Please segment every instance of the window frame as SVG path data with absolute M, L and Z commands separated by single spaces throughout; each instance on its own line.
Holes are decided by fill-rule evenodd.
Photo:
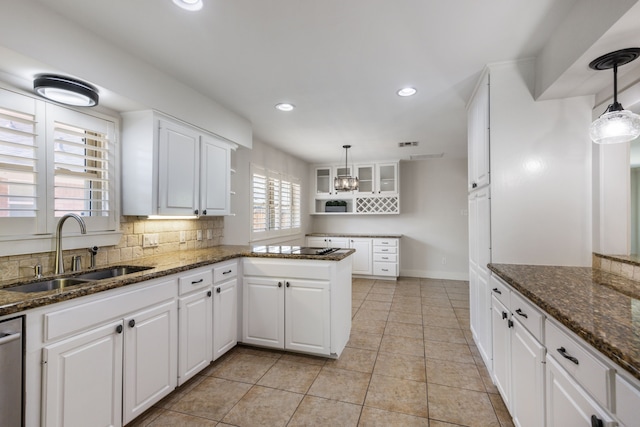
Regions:
M 59 121 L 60 114 L 91 121 L 101 120 L 109 123 L 113 137 L 109 154 L 109 185 L 111 193 L 109 215 L 101 217 L 84 217 L 87 227 L 87 234 L 81 236 L 78 225 L 74 222 L 66 222 L 64 228 L 64 250 L 95 246 L 112 246 L 118 244 L 122 235 L 120 228 L 120 123 L 119 117 L 102 113 L 94 110 L 88 111 L 59 105 L 44 100 L 34 95 L 15 88 L 0 81 L 0 91 L 6 92 L 8 98 L 27 104 L 33 103 L 36 126 L 36 142 L 39 157 L 35 166 L 38 170 L 36 202 L 37 206 L 36 217 L 30 217 L 31 224 L 21 225 L 24 219 L 17 217 L 0 218 L 0 229 L 13 229 L 18 226 L 18 232 L 11 235 L 0 233 L 0 256 L 6 256 L 49 252 L 53 250 L 57 223 L 59 218 L 54 214 L 54 168 L 52 127 L 55 120 Z M 19 111 L 19 107 L 12 110 Z
M 298 234 L 302 231 L 301 205 L 302 201 L 301 180 L 297 177 L 272 170 L 251 163 L 250 172 L 250 221 L 251 241 L 257 241 Z M 265 213 L 264 230 L 256 230 L 255 223 L 256 206 L 255 175 L 265 176 L 265 184 L 263 209 Z M 285 194 L 290 194 L 290 204 L 284 205 L 282 201 L 282 189 L 283 183 L 290 188 Z M 271 192 L 279 195 L 278 200 L 270 198 L 271 187 L 276 182 L 280 185 Z M 286 217 L 290 218 L 289 222 L 282 220 Z M 283 209 L 285 205 L 287 209 Z

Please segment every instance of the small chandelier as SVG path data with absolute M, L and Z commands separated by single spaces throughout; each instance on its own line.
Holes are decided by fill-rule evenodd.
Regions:
M 334 178 L 334 187 L 336 191 L 350 191 L 357 190 L 359 186 L 359 181 L 357 177 L 353 177 L 349 174 L 347 175 L 339 175 Z M 342 145 L 345 150 L 345 172 L 348 171 L 347 160 L 348 153 L 348 149 L 351 148 L 351 145 Z
M 590 134 L 591 138 L 595 143 L 602 144 L 611 144 L 628 142 L 633 140 L 640 135 L 640 116 L 628 110 L 624 110 L 621 104 L 617 100 L 617 70 L 619 65 L 624 65 L 636 59 L 640 54 L 640 48 L 627 48 L 606 54 L 592 61 L 589 65 L 590 68 L 596 70 L 605 70 L 613 68 L 614 82 L 614 92 L 613 103 L 609 105 L 604 113 L 590 125 Z

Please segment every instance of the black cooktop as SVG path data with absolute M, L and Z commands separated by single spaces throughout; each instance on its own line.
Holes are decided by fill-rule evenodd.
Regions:
M 281 254 L 304 255 L 316 255 L 321 256 L 330 254 L 336 252 L 341 248 L 323 248 L 313 247 L 291 246 L 255 246 L 251 249 L 253 253 L 268 253 Z

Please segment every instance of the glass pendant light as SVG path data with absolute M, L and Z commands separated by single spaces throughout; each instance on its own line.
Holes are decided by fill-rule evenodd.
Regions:
M 359 186 L 359 181 L 357 177 L 353 177 L 349 174 L 345 175 L 339 175 L 334 178 L 334 187 L 336 191 L 350 191 L 357 190 Z M 348 171 L 348 149 L 351 148 L 351 145 L 342 145 L 345 150 L 345 172 Z
M 640 116 L 630 111 L 624 109 L 621 104 L 617 101 L 617 72 L 618 66 L 626 64 L 636 59 L 640 54 L 640 48 L 627 48 L 606 54 L 592 61 L 588 66 L 595 70 L 605 70 L 613 68 L 614 80 L 614 94 L 613 103 L 609 105 L 606 111 L 590 125 L 590 134 L 591 138 L 595 143 L 602 144 L 611 144 L 628 142 L 633 140 L 640 135 Z

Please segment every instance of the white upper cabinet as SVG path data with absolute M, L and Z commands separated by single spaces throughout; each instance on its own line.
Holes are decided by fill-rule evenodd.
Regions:
M 376 164 L 376 172 L 375 176 L 376 188 L 375 190 L 377 194 L 393 194 L 398 193 L 398 163 L 386 163 L 382 164 Z
M 468 106 L 468 181 L 469 179 L 468 188 L 471 190 L 482 187 L 490 183 L 489 168 L 489 154 L 490 140 L 489 129 L 490 125 L 489 120 L 489 74 L 485 73 L 479 82 L 477 89 Z
M 122 158 L 123 194 L 122 214 L 139 216 L 158 215 L 227 215 L 230 210 L 230 150 L 236 148 L 233 144 L 152 111 L 123 113 L 123 154 Z
M 375 166 L 372 164 L 367 164 L 365 165 L 357 165 L 355 169 L 356 169 L 356 175 L 359 180 L 359 189 L 356 191 L 359 193 L 368 194 L 375 194 L 376 189 L 375 174 Z

